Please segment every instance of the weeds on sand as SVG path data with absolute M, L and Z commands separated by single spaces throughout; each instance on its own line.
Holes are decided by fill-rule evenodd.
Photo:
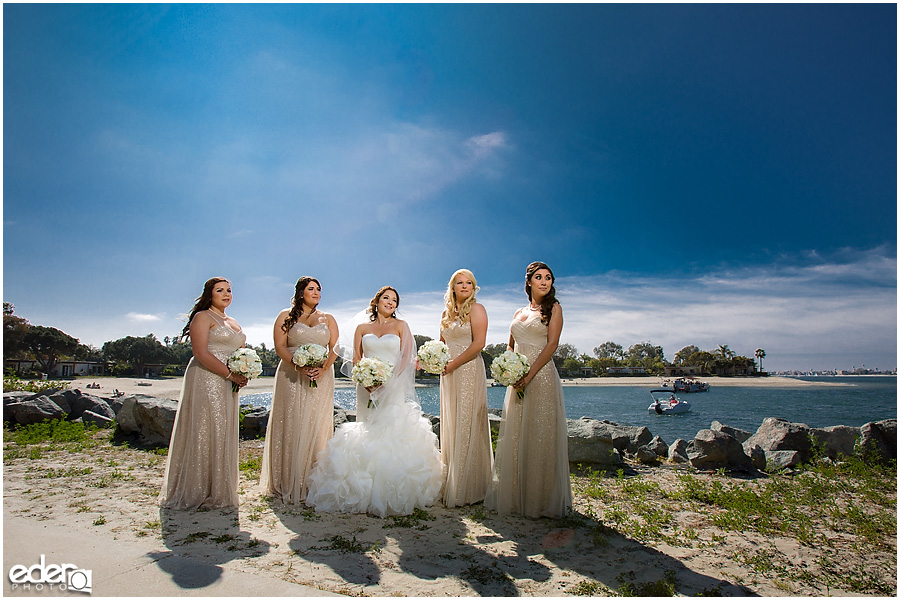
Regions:
M 666 570 L 663 579 L 653 582 L 648 582 L 639 584 L 635 584 L 636 574 L 632 571 L 620 574 L 615 578 L 619 585 L 615 591 L 622 596 L 651 596 L 655 597 L 670 596 L 676 595 L 677 581 L 675 570 Z
M 28 425 L 9 427 L 4 423 L 3 442 L 10 442 L 20 446 L 24 446 L 40 444 L 66 444 L 65 450 L 79 450 L 89 447 L 93 447 L 99 443 L 93 438 L 99 430 L 96 425 L 71 422 L 60 419 L 54 419 Z
M 7 371 L 3 375 L 3 392 L 18 391 L 24 391 L 36 393 L 69 389 L 70 383 L 65 381 L 45 380 L 28 380 L 20 378 L 16 374 Z
M 400 516 L 390 516 L 386 518 L 384 523 L 383 528 L 414 528 L 418 530 L 426 530 L 430 527 L 421 521 L 432 521 L 436 519 L 426 511 L 419 508 L 415 508 L 412 514 Z
M 471 565 L 461 573 L 461 577 L 467 580 L 473 580 L 483 585 L 487 585 L 493 583 L 499 583 L 501 584 L 514 581 L 514 579 L 497 565 L 497 561 L 493 561 L 492 565 Z
M 376 554 L 381 552 L 381 546 L 380 542 L 376 542 L 368 546 L 357 540 L 355 535 L 349 540 L 340 535 L 331 536 L 321 541 L 330 542 L 329 546 L 322 548 L 311 548 L 311 550 L 332 550 L 337 551 L 343 554 L 354 553 L 358 553 L 363 554 L 369 552 L 375 552 Z
M 262 460 L 260 456 L 252 456 L 240 462 L 239 467 L 240 471 L 246 475 L 250 479 L 258 479 L 261 471 L 261 464 Z

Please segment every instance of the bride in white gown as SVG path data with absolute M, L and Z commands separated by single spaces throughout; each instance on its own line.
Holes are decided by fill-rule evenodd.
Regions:
M 365 419 L 341 425 L 318 458 L 311 474 L 306 503 L 318 512 L 372 513 L 379 516 L 411 514 L 414 509 L 430 506 L 439 498 L 442 481 L 442 465 L 436 437 L 429 421 L 423 417 L 415 393 L 416 343 L 406 322 L 396 318 L 395 310 L 399 303 L 399 296 L 393 288 L 383 287 L 371 302 L 368 322 L 358 325 L 354 334 L 354 363 L 364 357 L 376 357 L 394 365 L 393 376 L 381 387 L 370 389 L 358 388 L 359 405 L 369 405 Z

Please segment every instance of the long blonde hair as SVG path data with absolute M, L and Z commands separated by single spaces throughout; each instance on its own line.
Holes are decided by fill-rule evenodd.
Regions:
M 441 330 L 447 329 L 457 318 L 464 324 L 469 321 L 469 314 L 473 305 L 476 303 L 476 295 L 479 289 L 474 275 L 469 269 L 458 269 L 452 276 L 449 281 L 447 291 L 444 297 L 445 303 L 445 309 L 442 314 L 441 323 Z M 458 275 L 463 275 L 472 281 L 473 287 L 473 293 L 464 301 L 457 315 L 457 302 L 454 287 L 456 279 Z

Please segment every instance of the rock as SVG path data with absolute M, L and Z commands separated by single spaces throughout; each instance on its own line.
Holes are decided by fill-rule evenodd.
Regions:
M 344 423 L 348 422 L 348 416 L 347 411 L 335 405 L 333 415 L 333 426 L 335 430 Z M 355 414 L 354 419 L 355 421 Z
M 597 425 L 593 426 L 594 435 L 606 435 L 612 439 L 614 447 L 622 454 L 626 452 L 632 454 L 636 453 L 637 449 L 651 442 L 653 436 L 649 429 L 645 427 L 640 427 L 621 425 L 606 420 L 600 421 L 588 419 Z M 588 417 L 582 417 L 583 421 Z
M 17 402 L 12 402 L 4 407 L 4 419 L 9 414 L 10 420 L 22 425 L 27 425 L 40 422 L 45 420 L 60 419 L 66 418 L 67 414 L 61 407 L 44 395 L 36 395 Z
M 897 419 L 890 419 L 864 424 L 860 429 L 860 437 L 855 448 L 866 457 L 881 461 L 885 461 L 897 458 L 897 446 L 896 442 L 897 428 Z
M 90 410 L 86 410 L 81 413 L 80 418 L 82 422 L 87 424 L 92 423 L 102 427 L 111 427 L 115 422 L 114 417 L 112 418 L 106 415 L 97 414 Z
M 646 445 L 652 450 L 660 457 L 667 457 L 669 449 L 667 444 L 658 436 L 654 436 L 650 443 Z
M 659 462 L 659 455 L 648 445 L 644 445 L 637 449 L 635 456 L 636 459 L 643 464 L 654 464 Z
M 750 458 L 746 455 L 740 442 L 732 436 L 720 431 L 706 429 L 700 431 L 688 445 L 686 453 L 692 467 L 703 469 L 731 468 L 741 470 L 749 470 L 753 468 Z
M 767 463 L 766 470 L 780 470 L 796 466 L 802 464 L 802 453 L 798 451 L 786 450 L 767 451 L 765 454 Z
M 840 425 L 821 428 L 814 428 L 810 430 L 818 445 L 823 447 L 825 456 L 834 459 L 840 455 L 849 456 L 853 454 L 855 445 L 860 436 L 860 428 Z
M 669 448 L 668 453 L 668 461 L 675 463 L 683 463 L 688 462 L 687 450 L 688 442 L 678 437 Z
M 567 420 L 567 439 L 568 457 L 570 463 L 584 463 L 604 465 L 618 465 L 622 463 L 622 457 L 613 444 L 613 440 L 608 434 L 608 428 L 601 426 L 601 422 L 586 417 L 576 420 Z
M 124 398 L 122 408 L 116 416 L 116 421 L 119 431 L 127 435 L 136 436 L 139 443 L 149 445 L 168 445 L 170 440 L 178 405 L 176 401 L 169 399 L 136 394 Z
M 810 440 L 811 430 L 806 424 L 798 423 L 793 423 L 783 419 L 770 417 L 765 419 L 759 429 L 744 443 L 758 445 L 766 452 L 767 462 L 771 462 L 770 452 L 787 450 L 799 452 L 801 462 L 809 461 L 812 446 Z
M 243 414 L 241 430 L 253 436 L 264 435 L 266 431 L 269 417 L 269 410 L 264 407 L 254 407 L 247 405 L 241 407 Z
M 112 421 L 115 417 L 115 412 L 104 399 L 88 394 L 83 394 L 79 389 L 58 391 L 49 397 L 63 408 L 63 401 L 69 408 L 67 417 L 71 420 L 81 417 L 84 411 L 89 410 L 98 415 L 106 417 Z
M 750 457 L 751 462 L 754 468 L 761 471 L 766 469 L 767 465 L 767 460 L 765 451 L 757 444 L 751 444 L 743 443 L 743 449 L 745 454 Z
M 720 431 L 736 438 L 739 442 L 743 443 L 753 435 L 750 432 L 725 425 L 715 419 L 711 424 L 710 429 L 714 431 Z

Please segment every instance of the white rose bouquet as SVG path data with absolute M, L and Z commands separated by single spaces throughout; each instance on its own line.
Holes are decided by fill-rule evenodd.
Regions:
M 304 344 L 295 351 L 291 361 L 299 367 L 322 366 L 328 355 L 328 351 L 324 346 L 317 344 Z M 317 381 L 310 379 L 309 387 L 317 388 Z
M 429 340 L 424 343 L 418 351 L 417 355 L 422 369 L 433 374 L 440 374 L 444 369 L 450 360 L 449 349 L 446 344 L 438 340 Z
M 507 350 L 492 361 L 491 368 L 491 374 L 494 379 L 503 385 L 510 386 L 517 382 L 528 373 L 530 366 L 527 358 L 523 355 L 519 353 Z M 517 390 L 517 394 L 520 399 L 524 398 L 524 390 Z
M 364 357 L 354 366 L 351 373 L 351 377 L 355 382 L 364 387 L 368 388 L 382 385 L 392 377 L 393 373 L 393 365 L 377 358 Z M 371 397 L 368 403 L 368 407 L 372 406 Z
M 231 372 L 247 377 L 249 380 L 259 376 L 262 371 L 262 365 L 261 360 L 255 350 L 248 348 L 238 348 L 227 360 L 227 366 Z M 237 383 L 232 382 L 232 390 L 235 392 L 240 389 Z

